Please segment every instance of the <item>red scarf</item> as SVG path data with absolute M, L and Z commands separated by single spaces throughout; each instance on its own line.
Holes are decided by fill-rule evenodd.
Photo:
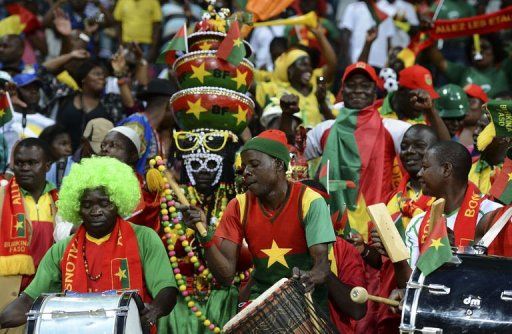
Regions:
M 0 215 L 1 219 L 0 240 L 0 276 L 17 275 L 31 275 L 35 273 L 35 267 L 33 259 L 29 251 L 30 239 L 31 233 L 30 229 L 31 227 L 26 217 L 21 190 L 14 177 L 13 177 L 4 188 L 2 186 L 0 197 L 3 201 Z
M 100 286 L 100 291 L 115 290 L 138 290 L 144 302 L 150 301 L 150 298 L 145 287 L 143 272 L 136 235 L 133 229 L 128 222 L 118 217 L 110 238 L 106 242 L 101 245 L 104 246 L 102 270 L 103 274 L 96 283 Z M 68 290 L 84 293 L 89 292 L 88 279 L 85 271 L 83 251 L 84 244 L 86 241 L 86 230 L 82 224 L 69 243 L 66 249 L 61 262 L 62 282 L 62 287 L 63 291 Z
M 454 227 L 455 242 L 455 246 L 467 246 L 473 243 L 480 205 L 483 199 L 480 195 L 480 191 L 473 182 L 468 182 L 467 189 L 461 206 L 457 214 Z M 428 210 L 421 223 L 418 235 L 420 247 L 425 241 L 429 232 L 429 222 L 430 210 Z
M 422 211 L 426 211 L 432 198 L 423 194 L 416 200 L 407 197 L 407 185 L 409 182 L 411 176 L 405 172 L 397 188 L 396 194 L 397 196 L 401 214 L 406 217 L 413 218 L 414 214 L 417 209 L 421 209 Z

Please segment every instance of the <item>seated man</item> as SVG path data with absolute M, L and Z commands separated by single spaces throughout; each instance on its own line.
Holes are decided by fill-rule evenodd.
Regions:
M 61 190 L 61 199 L 58 203 L 59 213 L 66 220 L 76 224 L 83 222 L 75 234 L 53 245 L 44 257 L 40 264 L 34 279 L 27 289 L 0 314 L 0 328 L 14 327 L 26 323 L 26 315 L 35 299 L 42 294 L 69 290 L 82 293 L 104 291 L 113 289 L 133 289 L 138 291 L 146 305 L 145 309 L 141 312 L 141 324 L 155 325 L 157 319 L 170 313 L 176 302 L 177 289 L 175 279 L 166 252 L 158 235 L 149 228 L 131 224 L 121 218 L 130 214 L 140 201 L 140 192 L 138 182 L 131 168 L 115 159 L 103 157 L 97 157 L 83 160 L 80 164 L 75 164 L 70 173 L 64 180 Z M 68 268 L 74 268 L 73 276 L 68 272 Z

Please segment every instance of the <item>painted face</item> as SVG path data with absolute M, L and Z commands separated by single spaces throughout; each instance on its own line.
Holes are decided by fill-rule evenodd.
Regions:
M 41 188 L 46 183 L 46 174 L 50 167 L 50 165 L 43 149 L 35 146 L 30 147 L 21 147 L 15 150 L 13 158 L 14 158 L 14 165 L 13 169 L 16 180 L 22 188 L 28 191 Z
M 102 186 L 98 188 L 90 189 L 86 189 L 83 194 L 80 201 L 80 209 L 79 214 L 86 230 L 91 236 L 98 238 L 105 236 L 111 232 L 115 224 L 118 213 L 117 207 L 115 205 L 110 199 L 106 191 Z
M 201 193 L 210 193 L 212 189 L 219 181 L 222 174 L 223 157 L 217 154 L 207 153 L 194 153 L 187 155 L 183 155 L 186 170 L 192 185 L 196 186 L 197 190 Z
M 345 102 L 345 106 L 349 108 L 356 109 L 362 109 L 367 107 L 371 105 L 375 101 L 376 93 L 376 88 L 375 83 L 367 76 L 360 73 L 356 73 L 351 75 L 347 78 L 343 84 L 343 97 Z
M 52 143 L 51 142 L 51 147 L 52 153 L 57 160 L 68 156 L 72 154 L 72 148 L 70 135 L 66 133 L 61 133 L 55 137 Z
M 115 131 L 113 131 L 108 133 L 104 139 L 101 144 L 101 150 L 100 155 L 115 158 L 129 165 L 133 165 L 137 162 L 138 158 L 135 145 L 124 135 Z
M 432 151 L 427 150 L 424 155 L 422 163 L 422 167 L 418 173 L 418 177 L 421 185 L 423 194 L 430 196 L 437 197 L 439 193 L 439 190 L 446 186 L 442 176 L 443 176 L 443 171 L 436 158 L 431 152 Z
M 312 75 L 312 69 L 311 62 L 309 56 L 305 56 L 298 59 L 288 68 L 288 78 L 290 83 L 299 83 L 304 86 L 309 85 Z
M 247 189 L 257 196 L 262 196 L 269 193 L 274 185 L 278 180 L 278 174 L 279 172 L 277 160 L 261 152 L 253 150 L 248 150 L 241 153 L 244 182 Z
M 437 139 L 430 133 L 422 130 L 410 129 L 405 134 L 402 140 L 400 157 L 402 164 L 411 177 L 415 177 L 422 167 L 422 163 L 425 153 L 429 146 L 433 144 Z

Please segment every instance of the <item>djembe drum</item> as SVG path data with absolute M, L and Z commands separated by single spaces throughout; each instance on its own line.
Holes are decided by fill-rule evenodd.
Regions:
M 68 292 L 64 294 L 51 294 L 43 295 L 37 298 L 28 314 L 27 334 L 58 334 L 63 333 L 86 334 L 114 333 L 121 334 L 138 334 L 149 333 L 149 328 L 141 326 L 139 312 L 145 306 L 136 291 L 117 291 L 113 290 L 101 293 L 78 293 Z
M 306 296 L 304 287 L 298 280 L 283 278 L 262 294 L 227 323 L 223 329 L 224 333 L 274 334 L 325 333 L 338 333 L 334 326 L 330 322 L 329 317 L 319 310 L 315 308 L 311 299 Z

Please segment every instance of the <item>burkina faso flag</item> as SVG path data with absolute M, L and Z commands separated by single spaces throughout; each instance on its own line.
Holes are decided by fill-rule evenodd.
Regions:
M 171 65 L 175 62 L 176 58 L 176 51 L 188 52 L 187 38 L 186 33 L 186 25 L 184 25 L 165 46 L 161 52 L 156 62 L 162 64 L 164 63 L 170 65 Z
M 219 46 L 217 53 L 218 58 L 225 60 L 234 65 L 238 65 L 243 60 L 246 55 L 246 50 L 240 32 L 238 21 L 235 20 L 230 26 L 226 36 Z
M 129 270 L 128 261 L 126 258 L 116 258 L 111 261 L 111 270 L 113 286 L 112 289 L 130 289 L 130 274 Z
M 10 100 L 9 93 L 4 93 L 0 94 L 0 126 L 1 126 L 7 123 L 12 120 L 13 115 L 12 113 Z
M 507 157 L 505 158 L 503 166 L 501 171 L 496 178 L 489 191 L 490 196 L 497 200 L 505 205 L 509 205 L 512 201 L 512 152 L 510 149 L 507 153 Z
M 420 248 L 420 256 L 416 265 L 425 277 L 440 267 L 451 259 L 453 255 L 448 237 L 446 226 L 446 220 L 444 217 L 435 223 L 430 234 Z

